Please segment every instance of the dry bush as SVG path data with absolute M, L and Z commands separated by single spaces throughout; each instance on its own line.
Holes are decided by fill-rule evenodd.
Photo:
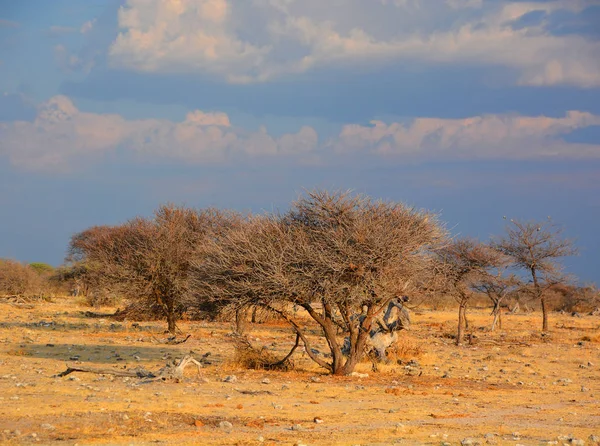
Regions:
M 17 261 L 0 259 L 0 294 L 9 296 L 30 297 L 44 297 L 48 295 L 48 284 L 47 280 L 30 267 Z
M 388 359 L 393 361 L 402 360 L 408 360 L 417 358 L 421 356 L 424 352 L 420 342 L 407 336 L 403 336 L 398 339 L 399 340 L 387 349 Z
M 259 349 L 253 346 L 246 337 L 233 335 L 235 352 L 232 364 L 237 367 L 258 370 L 279 370 L 288 371 L 294 369 L 294 363 L 290 358 L 286 358 L 282 361 L 264 347 Z
M 549 305 L 553 310 L 558 311 L 588 313 L 600 307 L 600 293 L 595 285 L 577 286 L 566 284 L 557 284 L 547 291 Z

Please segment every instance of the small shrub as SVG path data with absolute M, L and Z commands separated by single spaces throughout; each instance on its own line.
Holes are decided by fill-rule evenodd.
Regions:
M 233 364 L 242 368 L 258 370 L 280 370 L 289 371 L 295 367 L 290 358 L 282 362 L 272 353 L 265 348 L 258 349 L 251 345 L 247 338 L 240 336 L 234 336 L 234 347 L 235 351 L 233 360 Z
M 398 339 L 399 340 L 387 349 L 388 357 L 391 361 L 403 360 L 407 360 L 417 358 L 423 354 L 423 350 L 420 344 L 415 340 L 405 336 L 403 336 Z

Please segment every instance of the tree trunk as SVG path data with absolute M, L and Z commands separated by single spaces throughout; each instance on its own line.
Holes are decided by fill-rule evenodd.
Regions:
M 246 308 L 239 308 L 236 310 L 235 317 L 236 328 L 235 330 L 237 334 L 241 335 L 245 333 L 247 322 L 247 315 L 248 309 Z
M 463 336 L 463 329 L 465 318 L 465 309 L 466 309 L 465 305 L 461 303 L 459 306 L 458 326 L 457 330 L 456 343 L 457 346 L 462 344 Z
M 174 311 L 170 310 L 167 315 L 168 328 L 168 332 L 173 335 L 177 334 L 176 333 L 176 317 Z
M 499 313 L 496 311 L 495 310 L 493 320 L 492 322 L 490 331 L 495 331 L 495 328 L 499 317 Z
M 543 318 L 543 326 L 542 331 L 547 333 L 548 329 L 548 318 L 546 302 L 545 296 L 544 296 L 540 298 L 542 310 Z

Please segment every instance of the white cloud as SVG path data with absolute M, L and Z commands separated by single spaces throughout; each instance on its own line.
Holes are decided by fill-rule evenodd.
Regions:
M 39 106 L 36 119 L 32 122 L 19 121 L 8 123 L 0 123 L 0 155 L 7 156 L 11 163 L 24 169 L 55 171 L 65 170 L 95 157 L 101 158 L 119 148 L 125 150 L 141 161 L 152 161 L 158 159 L 171 159 L 182 162 L 197 163 L 226 162 L 245 156 L 301 155 L 316 149 L 317 144 L 316 132 L 309 128 L 303 128 L 296 134 L 286 134 L 279 138 L 271 137 L 264 128 L 255 133 L 233 128 L 226 113 L 207 113 L 197 110 L 190 112 L 182 122 L 155 119 L 127 120 L 116 114 L 100 114 L 81 112 L 66 96 L 56 96 Z
M 600 145 L 567 142 L 565 136 L 579 129 L 600 125 L 600 116 L 578 111 L 569 111 L 564 117 L 522 116 L 514 114 L 476 116 L 464 119 L 416 118 L 407 123 L 374 121 L 369 125 L 352 124 L 343 126 L 338 136 L 321 145 L 316 131 L 306 125 L 297 132 L 274 137 L 264 127 L 252 132 L 234 127 L 226 113 L 191 111 L 181 123 L 163 119 L 128 120 L 117 114 L 99 114 L 80 111 L 66 96 L 56 96 L 38 106 L 34 122 L 17 121 L 0 123 L 0 156 L 6 157 L 14 165 L 24 169 L 44 171 L 67 171 L 78 166 L 94 163 L 118 152 L 143 163 L 164 160 L 188 164 L 229 163 L 252 158 L 282 158 L 294 163 L 320 163 L 363 158 L 423 161 L 435 159 L 529 159 L 550 157 L 561 158 L 600 158 Z
M 515 115 L 488 115 L 459 119 L 417 118 L 408 124 L 396 123 L 387 124 L 380 121 L 372 121 L 370 126 L 354 125 L 345 125 L 338 138 L 330 143 L 336 153 L 364 152 L 388 156 L 397 156 L 416 159 L 449 159 L 472 158 L 497 159 L 521 159 L 547 157 L 582 158 L 600 158 L 600 145 L 567 142 L 560 137 L 581 128 L 600 125 L 600 116 L 578 111 L 570 111 L 562 119 L 542 116 L 530 117 Z
M 90 32 L 94 28 L 96 21 L 96 19 L 92 19 L 85 22 L 81 25 L 80 30 L 79 30 L 81 34 L 86 34 Z
M 411 62 L 418 61 L 436 64 L 454 64 L 465 63 L 507 67 L 516 71 L 518 84 L 549 85 L 568 84 L 588 87 L 600 86 L 600 42 L 575 35 L 552 36 L 544 27 L 545 23 L 515 28 L 510 24 L 533 11 L 554 12 L 564 9 L 579 14 L 590 0 L 558 0 L 546 2 L 484 2 L 480 0 L 423 0 L 343 0 L 332 2 L 317 0 L 250 0 L 243 2 L 228 0 L 128 0 L 119 11 L 120 32 L 108 51 L 113 66 L 147 72 L 198 73 L 224 77 L 230 82 L 238 83 L 264 81 L 342 62 L 368 63 Z

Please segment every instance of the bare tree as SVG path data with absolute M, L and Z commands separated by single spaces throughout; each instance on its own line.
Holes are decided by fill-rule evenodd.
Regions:
M 213 209 L 199 211 L 171 205 L 164 205 L 157 210 L 153 219 L 136 218 L 122 225 L 113 227 L 95 227 L 74 236 L 70 243 L 69 260 L 84 260 L 97 281 L 105 289 L 112 289 L 131 300 L 139 302 L 148 313 L 159 312 L 167 319 L 169 333 L 175 334 L 177 320 L 184 311 L 192 293 L 192 287 L 189 279 L 190 263 L 194 257 L 197 246 L 207 239 L 217 237 L 237 218 L 232 214 L 226 213 Z
M 457 334 L 455 343 L 459 346 L 462 342 L 464 331 L 467 327 L 466 311 L 470 300 L 473 294 L 473 287 L 482 281 L 489 280 L 490 276 L 489 270 L 500 265 L 502 260 L 499 252 L 476 240 L 468 238 L 456 239 L 437 251 L 438 261 L 438 276 L 442 276 L 441 285 L 441 291 L 453 297 L 459 305 Z
M 221 240 L 203 245 L 202 259 L 196 263 L 196 284 L 203 298 L 208 295 L 233 302 L 240 306 L 254 305 L 266 308 L 286 320 L 302 341 L 310 358 L 334 374 L 349 374 L 362 357 L 369 332 L 376 319 L 394 297 L 409 293 L 418 281 L 418 276 L 429 268 L 430 258 L 427 249 L 445 235 L 433 215 L 398 204 L 382 202 L 344 192 L 313 191 L 295 202 L 289 212 L 283 215 L 254 216 L 242 227 L 229 233 Z M 315 353 L 303 325 L 292 310 L 294 306 L 301 307 L 320 327 L 331 354 L 331 361 Z M 348 336 L 350 340 L 349 356 L 343 356 L 341 339 Z
M 521 282 L 515 274 L 506 275 L 506 270 L 509 266 L 506 258 L 499 260 L 500 264 L 496 266 L 492 267 L 492 271 L 487 274 L 482 275 L 472 286 L 474 290 L 484 294 L 489 298 L 493 305 L 492 313 L 493 319 L 490 330 L 494 331 L 496 327 L 502 328 L 502 318 L 501 307 L 504 299 L 518 290 L 521 286 Z
M 555 225 L 549 220 L 544 222 L 521 222 L 513 219 L 506 229 L 506 235 L 495 240 L 493 246 L 506 255 L 510 256 L 515 267 L 524 270 L 531 278 L 531 287 L 529 287 L 534 298 L 540 301 L 543 315 L 542 331 L 548 331 L 548 312 L 546 296 L 546 290 L 555 285 L 568 282 L 568 278 L 563 274 L 559 258 L 573 255 L 577 253 L 572 240 L 563 238 L 563 229 Z

